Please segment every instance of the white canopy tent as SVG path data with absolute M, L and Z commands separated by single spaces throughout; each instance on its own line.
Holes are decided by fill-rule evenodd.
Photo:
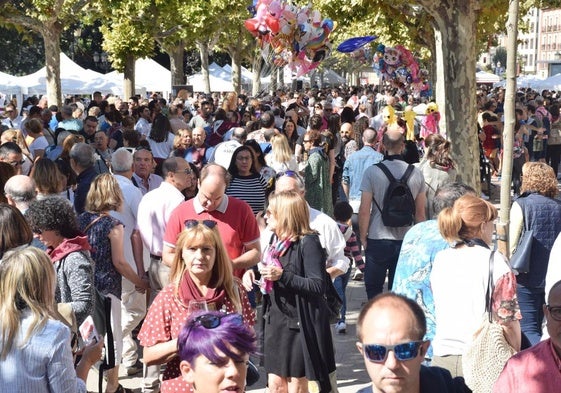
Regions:
M 229 73 L 217 64 L 214 62 L 209 65 L 209 75 L 210 85 L 211 91 L 215 92 L 219 92 L 234 91 L 233 86 L 231 80 L 231 73 Z M 204 82 L 202 72 L 200 72 L 193 75 L 187 77 L 187 84 L 192 85 L 194 91 L 204 91 Z
M 135 65 L 135 89 L 136 93 L 140 93 L 141 90 L 153 92 L 161 92 L 165 96 L 171 92 L 171 72 L 152 59 L 146 58 L 136 60 Z M 105 75 L 109 81 L 119 81 L 121 92 L 124 78 L 124 74 L 114 71 Z
M 520 75 L 516 80 L 517 86 L 518 88 L 527 87 L 534 89 L 534 86 L 544 81 L 544 78 L 542 78 L 536 75 Z M 505 87 L 506 85 L 506 80 L 503 80 L 499 82 L 494 84 L 494 87 Z
M 538 80 L 534 81 L 530 87 L 535 90 L 539 91 L 544 90 L 553 90 L 557 91 L 561 90 L 561 73 L 560 73 L 543 80 Z
M 501 81 L 501 78 L 497 75 L 483 71 L 480 71 L 476 73 L 476 83 L 481 84 L 493 84 Z

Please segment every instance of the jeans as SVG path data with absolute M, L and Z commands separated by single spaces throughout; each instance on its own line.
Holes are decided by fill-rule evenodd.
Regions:
M 350 276 L 352 268 L 350 265 L 346 273 L 335 278 L 334 282 L 334 286 L 342 301 L 341 313 L 340 318 L 338 322 L 345 322 L 346 308 L 346 299 L 345 292 Z
M 367 239 L 367 247 L 365 251 L 366 263 L 364 274 L 364 281 L 368 299 L 370 299 L 383 292 L 383 286 L 388 272 L 388 290 L 391 290 L 395 273 L 397 263 L 402 243 L 402 240 L 371 239 Z
M 545 292 L 543 288 L 529 288 L 521 285 L 517 285 L 517 296 L 522 316 L 520 323 L 522 333 L 524 333 L 532 345 L 534 345 L 540 342 L 542 334 L 542 322 L 544 317 L 543 306 L 545 303 Z

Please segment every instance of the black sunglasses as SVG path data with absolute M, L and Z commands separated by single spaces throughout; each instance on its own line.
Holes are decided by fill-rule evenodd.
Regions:
M 236 313 L 229 313 L 231 314 L 216 315 L 210 314 L 206 314 L 198 316 L 192 321 L 192 324 L 198 324 L 208 329 L 213 329 L 220 326 L 222 318 L 228 318 L 235 322 L 238 325 L 242 325 L 243 319 L 241 315 Z
M 420 346 L 423 344 L 423 341 L 414 341 L 393 345 L 363 344 L 363 352 L 368 360 L 375 363 L 383 363 L 386 359 L 389 351 L 392 350 L 394 353 L 396 358 L 401 361 L 405 361 L 413 359 L 418 355 Z
M 217 224 L 217 222 L 213 220 L 199 220 L 189 219 L 184 222 L 185 228 L 190 229 L 195 227 L 201 224 L 210 229 L 213 229 Z

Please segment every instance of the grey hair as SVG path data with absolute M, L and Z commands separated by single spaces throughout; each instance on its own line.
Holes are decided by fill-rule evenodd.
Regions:
M 93 166 L 95 162 L 95 158 L 94 151 L 93 147 L 88 144 L 84 143 L 76 143 L 71 149 L 69 154 L 71 159 L 75 161 L 76 165 L 82 168 L 88 168 Z
M 114 173 L 123 173 L 127 172 L 131 170 L 133 165 L 133 155 L 126 147 L 121 147 L 115 151 L 112 155 L 111 162 L 111 168 Z

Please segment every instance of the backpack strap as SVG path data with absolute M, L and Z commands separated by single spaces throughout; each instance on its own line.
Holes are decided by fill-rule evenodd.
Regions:
M 380 162 L 374 165 L 378 167 L 379 167 L 386 176 L 390 182 L 391 183 L 397 180 L 395 178 L 389 170 L 383 163 L 384 162 Z M 406 183 L 411 175 L 414 169 L 414 165 L 408 164 L 408 167 L 403 175 L 400 179 L 401 182 L 405 182 Z M 382 210 L 378 204 L 373 195 L 373 201 L 376 206 L 380 212 L 382 214 Z

